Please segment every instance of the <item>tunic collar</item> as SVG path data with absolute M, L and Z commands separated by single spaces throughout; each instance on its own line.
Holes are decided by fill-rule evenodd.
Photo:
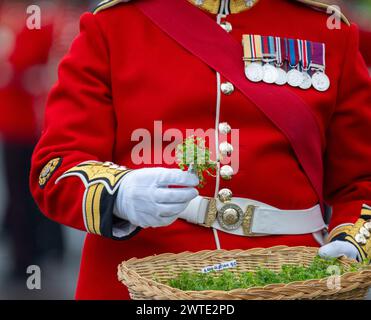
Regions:
M 196 6 L 210 13 L 214 14 L 223 13 L 223 14 L 238 13 L 249 9 L 253 7 L 259 0 L 187 0 Z

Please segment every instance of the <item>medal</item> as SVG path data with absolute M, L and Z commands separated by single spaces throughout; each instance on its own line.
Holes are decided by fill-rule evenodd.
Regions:
M 276 47 L 276 61 L 277 79 L 274 83 L 278 85 L 283 85 L 287 83 L 287 74 L 286 72 L 282 67 L 284 63 L 284 59 L 286 59 L 286 56 L 285 43 L 283 43 L 283 48 L 281 43 L 285 41 L 279 37 L 275 37 Z
M 260 61 L 261 61 L 263 57 L 261 36 L 257 35 L 243 35 L 243 42 L 242 40 L 244 50 L 245 74 L 248 79 L 253 82 L 259 82 L 263 80 L 264 74 L 263 67 Z
M 299 87 L 303 81 L 303 76 L 301 72 L 297 69 L 299 63 L 298 56 L 299 55 L 298 44 L 294 39 L 285 39 L 288 43 L 288 54 L 289 64 L 291 68 L 287 75 L 288 84 L 293 87 Z
M 263 80 L 264 73 L 263 68 L 261 64 L 256 62 L 251 62 L 253 63 L 249 63 L 245 69 L 245 74 L 248 79 L 253 82 L 259 82 Z
M 322 71 L 318 71 L 313 74 L 312 79 L 313 87 L 317 90 L 321 92 L 327 91 L 329 89 L 330 85 L 330 80 L 326 74 Z
M 300 65 L 302 70 L 302 74 L 303 80 L 299 87 L 305 90 L 309 89 L 312 85 L 312 79 L 308 73 L 309 68 L 311 60 L 311 44 L 309 41 L 299 40 L 298 41 L 299 55 Z
M 322 92 L 327 91 L 330 87 L 330 81 L 329 77 L 325 73 L 326 64 L 325 61 L 325 44 L 321 43 L 314 42 L 312 45 L 312 59 L 311 68 L 316 71 L 312 76 L 312 84 L 314 88 L 318 91 Z
M 291 69 L 287 74 L 287 81 L 290 86 L 295 87 L 299 87 L 302 83 L 304 79 L 303 80 L 303 75 L 299 70 L 295 69 Z
M 271 84 L 276 82 L 278 78 L 278 72 L 276 68 L 272 65 L 268 63 L 263 66 L 263 81 L 266 83 Z
M 261 37 L 262 43 L 262 45 L 263 61 L 267 61 L 267 62 L 263 67 L 263 81 L 266 83 L 270 84 L 275 83 L 275 82 L 278 78 L 278 73 L 274 65 L 270 64 L 270 61 L 274 61 L 276 55 L 275 51 L 275 47 L 274 38 L 271 36 L 268 37 Z
M 275 83 L 278 85 L 283 85 L 287 83 L 288 79 L 286 71 L 281 68 L 277 68 L 277 71 L 278 75 L 277 79 Z
M 303 80 L 299 87 L 302 89 L 306 90 L 311 88 L 312 84 L 312 80 L 311 76 L 306 72 L 303 72 L 302 74 Z
M 330 80 L 325 71 L 325 44 L 303 40 L 289 39 L 271 36 L 249 35 L 243 35 L 242 41 L 244 54 L 245 74 L 248 80 L 256 83 L 262 81 L 269 84 L 283 85 L 287 83 L 291 86 L 307 90 L 313 86 L 317 91 L 323 92 L 330 88 Z

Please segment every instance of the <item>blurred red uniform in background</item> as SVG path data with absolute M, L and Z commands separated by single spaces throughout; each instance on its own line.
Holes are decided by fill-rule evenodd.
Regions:
M 0 2 L 0 67 L 1 71 L 0 76 L 0 135 L 3 141 L 4 160 L 8 197 L 4 229 L 9 236 L 13 261 L 13 272 L 15 276 L 23 276 L 28 265 L 37 263 L 48 254 L 53 253 L 55 257 L 61 257 L 63 250 L 63 245 L 61 227 L 43 217 L 32 200 L 28 186 L 29 165 L 34 145 L 39 137 L 47 94 L 56 78 L 57 63 L 67 50 L 70 43 L 78 30 L 78 18 L 80 11 L 72 3 L 41 3 L 41 29 L 30 29 L 26 22 L 29 17 L 26 10 L 29 3 L 25 1 L 11 2 Z

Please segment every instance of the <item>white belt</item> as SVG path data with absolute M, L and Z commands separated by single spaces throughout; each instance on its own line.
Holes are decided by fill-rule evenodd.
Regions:
M 292 235 L 316 233 L 326 228 L 319 205 L 303 210 L 282 210 L 257 201 L 244 198 L 232 198 L 230 202 L 223 203 L 217 199 L 209 198 L 199 196 L 192 200 L 185 210 L 180 215 L 181 218 L 191 223 L 197 224 L 217 229 L 229 233 L 242 236 L 282 235 Z

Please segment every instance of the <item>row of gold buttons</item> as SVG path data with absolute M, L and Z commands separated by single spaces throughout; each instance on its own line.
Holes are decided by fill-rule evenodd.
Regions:
M 233 168 L 229 165 L 225 165 L 221 167 L 220 172 L 221 177 L 225 180 L 231 180 L 234 173 Z M 227 188 L 223 188 L 218 193 L 218 197 L 220 201 L 224 203 L 230 201 L 233 195 L 231 190 Z M 219 150 L 222 156 L 229 156 L 233 152 L 234 148 L 230 143 L 226 142 L 222 142 L 219 146 Z M 231 95 L 235 90 L 234 85 L 229 82 L 223 82 L 221 85 L 221 92 L 225 95 Z M 230 125 L 225 122 L 219 123 L 219 134 L 226 135 L 230 133 L 232 129 Z M 230 33 L 233 29 L 232 24 L 226 21 L 221 21 L 220 25 L 226 32 Z

